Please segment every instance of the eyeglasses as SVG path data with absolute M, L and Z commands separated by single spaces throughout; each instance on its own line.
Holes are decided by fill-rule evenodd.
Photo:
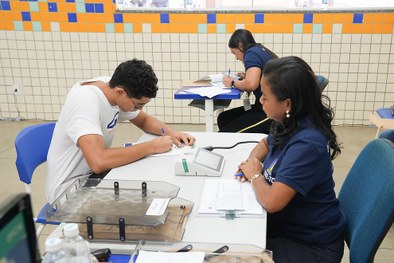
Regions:
M 149 101 L 146 103 L 138 103 L 136 104 L 133 99 L 132 97 L 131 99 L 133 103 L 134 107 L 134 108 L 138 109 L 142 109 L 146 104 L 150 102 L 150 98 Z
M 126 89 L 123 88 L 123 89 L 127 95 L 132 101 L 135 109 L 139 109 L 139 110 L 143 108 L 145 105 L 151 101 L 151 99 L 147 100 L 149 101 L 145 103 L 138 103 L 136 104 L 133 99 L 126 90 Z

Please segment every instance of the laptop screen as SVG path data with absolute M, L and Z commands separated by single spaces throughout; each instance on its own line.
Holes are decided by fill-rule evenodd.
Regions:
M 9 198 L 0 205 L 0 262 L 35 262 L 39 257 L 39 253 L 37 247 L 37 242 L 30 199 L 29 194 L 19 194 Z

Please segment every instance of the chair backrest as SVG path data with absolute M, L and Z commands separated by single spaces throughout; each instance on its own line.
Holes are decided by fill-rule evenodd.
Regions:
M 327 85 L 328 85 L 329 81 L 329 80 L 323 76 L 319 75 L 316 75 L 317 80 L 319 87 L 321 91 L 322 93 Z
M 394 143 L 394 129 L 390 129 L 386 130 L 380 133 L 379 138 L 382 138 L 387 139 Z
M 394 219 L 394 146 L 390 141 L 383 139 L 375 139 L 366 145 L 357 158 L 350 170 L 341 188 L 338 198 L 347 220 L 346 234 L 345 239 L 350 251 L 350 262 L 364 263 L 365 262 L 372 262 L 377 250 L 392 224 Z
M 37 166 L 38 166 L 47 160 L 47 155 L 48 151 L 51 141 L 55 123 L 43 123 L 30 126 L 25 128 L 19 132 L 15 139 L 15 145 L 17 157 L 16 161 L 16 165 L 20 180 L 26 184 L 30 184 L 32 179 L 33 174 Z

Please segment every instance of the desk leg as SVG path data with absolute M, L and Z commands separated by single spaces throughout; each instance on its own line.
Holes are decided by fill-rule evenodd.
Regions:
M 214 104 L 213 99 L 205 99 L 205 116 L 206 128 L 206 132 L 213 132 L 214 121 L 213 117 L 214 118 L 213 114 L 214 110 Z

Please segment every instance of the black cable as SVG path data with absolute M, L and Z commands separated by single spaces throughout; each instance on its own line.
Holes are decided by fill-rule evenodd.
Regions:
M 209 151 L 213 151 L 215 149 L 229 149 L 233 148 L 238 145 L 241 144 L 251 143 L 255 143 L 257 144 L 260 142 L 258 141 L 242 141 L 240 142 L 239 142 L 231 146 L 215 146 L 217 147 L 209 146 L 203 147 L 203 149 L 205 149 Z

